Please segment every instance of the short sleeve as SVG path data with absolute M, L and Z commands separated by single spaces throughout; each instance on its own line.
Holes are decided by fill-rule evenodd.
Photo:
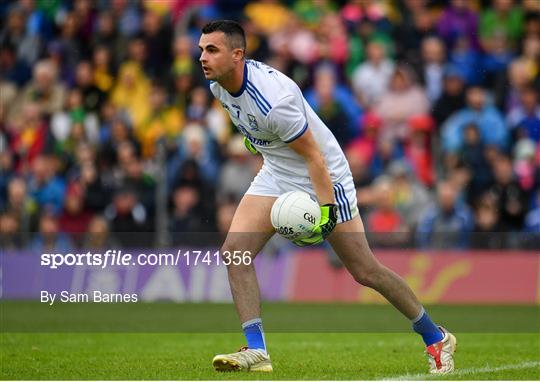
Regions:
M 303 98 L 297 96 L 291 95 L 286 97 L 285 97 L 276 105 L 272 109 L 269 115 L 269 124 L 272 131 L 285 143 L 289 143 L 300 137 L 306 130 L 308 126 L 303 103 Z

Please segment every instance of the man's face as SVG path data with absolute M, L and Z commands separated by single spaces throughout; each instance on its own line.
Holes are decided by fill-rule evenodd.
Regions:
M 236 63 L 243 58 L 242 49 L 233 49 L 228 41 L 227 42 L 226 35 L 222 32 L 219 31 L 207 34 L 202 34 L 199 42 L 199 46 L 201 53 L 199 61 L 200 61 L 206 79 L 209 80 L 217 80 L 216 81 L 230 73 L 234 68 Z

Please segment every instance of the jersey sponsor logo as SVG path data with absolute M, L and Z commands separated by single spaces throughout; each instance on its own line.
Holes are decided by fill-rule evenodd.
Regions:
M 221 105 L 222 105 L 224 109 L 229 110 L 231 109 L 229 107 L 226 103 L 222 102 L 221 101 Z
M 232 107 L 236 109 L 241 110 L 241 107 L 239 105 L 233 104 L 232 103 Z
M 271 141 L 267 140 L 253 137 L 249 132 L 243 125 L 239 124 L 237 126 L 238 129 L 252 144 L 262 146 L 266 146 L 270 145 Z
M 255 116 L 251 114 L 247 114 L 249 122 L 249 126 L 253 129 L 251 130 L 259 131 L 259 129 L 256 118 Z

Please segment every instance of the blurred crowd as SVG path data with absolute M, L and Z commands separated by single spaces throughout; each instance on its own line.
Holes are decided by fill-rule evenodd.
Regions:
M 243 0 L 10 0 L 0 2 L 0 243 L 3 249 L 61 250 L 81 246 L 103 246 L 112 243 L 147 246 L 176 244 L 184 232 L 226 232 L 238 202 L 262 164 L 260 157 L 249 154 L 220 104 L 213 99 L 198 64 L 200 28 L 208 21 L 221 18 L 240 20 L 247 33 L 247 57 L 265 62 L 290 76 L 301 88 L 308 102 L 333 132 L 347 155 L 356 185 L 361 214 L 374 246 L 438 248 L 531 248 L 540 231 L 540 4 L 539 0 L 447 1 L 413 0 L 265 0 L 254 2 Z M 114 235 L 120 232 L 150 232 L 150 241 L 137 242 L 138 235 Z

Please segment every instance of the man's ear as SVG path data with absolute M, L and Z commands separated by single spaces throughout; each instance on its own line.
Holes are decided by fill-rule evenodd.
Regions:
M 233 50 L 233 58 L 235 62 L 242 61 L 240 60 L 244 59 L 245 53 L 244 49 L 238 48 L 237 48 Z

